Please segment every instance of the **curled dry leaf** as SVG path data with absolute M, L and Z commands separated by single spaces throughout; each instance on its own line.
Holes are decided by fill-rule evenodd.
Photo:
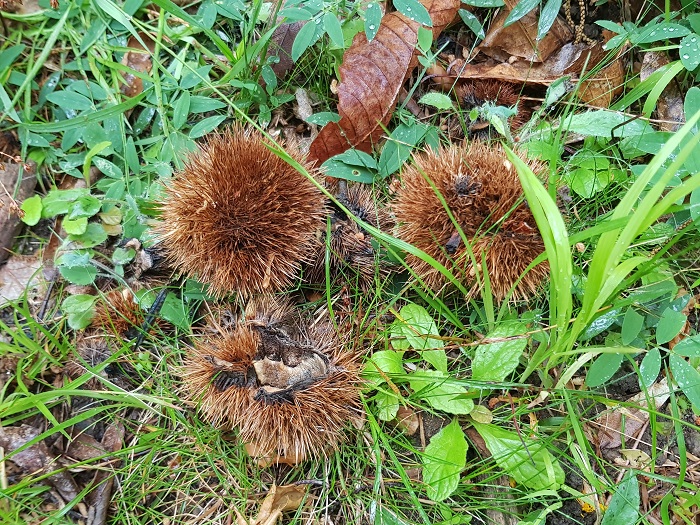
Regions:
M 417 35 L 420 24 L 397 12 L 393 12 L 384 16 L 380 27 L 374 39 L 368 42 L 365 33 L 359 33 L 355 38 L 352 45 L 345 53 L 340 71 L 341 82 L 338 89 L 338 112 L 342 118 L 336 123 L 330 123 L 323 128 L 310 147 L 310 159 L 321 162 L 352 147 L 368 152 L 381 135 L 392 114 L 401 88 L 406 78 L 417 64 Z M 441 32 L 456 16 L 461 4 L 460 0 L 421 0 L 431 16 L 434 41 Z
M 285 485 L 279 486 L 273 485 L 263 501 L 260 508 L 257 518 L 249 520 L 244 517 L 236 510 L 238 525 L 274 525 L 284 512 L 298 509 L 304 499 L 306 492 L 306 487 L 301 485 Z
M 149 74 L 152 68 L 152 57 L 155 47 L 155 42 L 150 36 L 140 31 L 139 36 L 146 47 L 133 35 L 129 39 L 126 46 L 133 50 L 126 52 L 121 63 L 137 73 Z M 130 72 L 125 72 L 122 74 L 124 83 L 121 87 L 121 91 L 125 96 L 132 97 L 139 95 L 143 90 L 143 80 L 135 74 Z
M 507 62 L 511 57 L 515 57 L 536 63 L 545 61 L 565 44 L 572 40 L 573 35 L 570 29 L 561 17 L 557 16 L 550 30 L 542 40 L 537 42 L 539 10 L 534 9 L 515 23 L 504 28 L 504 24 L 512 9 L 518 4 L 518 0 L 505 0 L 507 8 L 501 10 L 491 25 L 488 33 L 479 47 L 479 51 L 501 62 Z

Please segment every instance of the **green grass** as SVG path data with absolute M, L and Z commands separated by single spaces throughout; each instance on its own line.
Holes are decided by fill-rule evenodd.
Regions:
M 630 440 L 602 455 L 595 442 L 604 410 L 636 409 L 622 389 L 625 381 L 644 382 L 656 351 L 664 377 L 679 377 L 678 358 L 698 370 L 699 349 L 670 350 L 667 336 L 681 315 L 694 323 L 688 336 L 698 335 L 697 309 L 686 301 L 698 292 L 700 174 L 697 161 L 700 112 L 696 74 L 677 61 L 642 81 L 631 75 L 613 109 L 648 117 L 672 82 L 682 85 L 687 122 L 676 134 L 635 135 L 637 121 L 619 122 L 619 114 L 604 114 L 598 125 L 609 131 L 569 145 L 566 140 L 586 126 L 574 118 L 586 110 L 571 92 L 557 109 L 538 111 L 539 121 L 519 137 L 531 151 L 542 150 L 551 170 L 543 181 L 509 150 L 546 248 L 551 278 L 529 303 L 495 303 L 489 292 L 489 275 L 484 275 L 486 294 L 465 300 L 467 288 L 427 253 L 356 218 L 401 269 L 396 276 L 377 278 L 369 290 L 327 285 L 316 300 L 330 311 L 334 326 L 353 325 L 350 348 L 383 372 L 368 375 L 363 397 L 366 416 L 348 427 L 347 440 L 339 450 L 296 466 L 259 467 L 247 455 L 235 432 L 215 429 L 183 398 L 180 367 L 199 330 L 203 293 L 192 280 L 183 284 L 184 294 L 170 294 L 161 315 L 177 327 L 146 336 L 137 353 L 126 343 L 109 359 L 73 381 L 61 375 L 81 333 L 68 327 L 85 313 L 62 304 L 69 291 L 57 285 L 41 319 L 36 299 L 24 297 L 2 309 L 0 351 L 0 425 L 6 430 L 29 424 L 40 431 L 19 453 L 42 441 L 60 452 L 80 429 L 99 440 L 106 429 L 125 429 L 121 449 L 78 460 L 65 454 L 53 467 L 74 477 L 79 491 L 71 500 L 57 502 L 46 471 L 27 473 L 0 458 L 0 523 L 68 523 L 81 519 L 94 494 L 93 475 L 103 473 L 114 481 L 107 523 L 229 523 L 236 509 L 252 520 L 273 483 L 309 486 L 304 504 L 285 514 L 284 523 L 306 523 L 311 519 L 339 524 L 457 524 L 492 520 L 499 511 L 522 523 L 589 523 L 604 516 L 604 525 L 623 523 L 603 513 L 626 471 L 643 473 L 657 496 L 647 508 L 630 508 L 627 523 L 690 522 L 698 507 L 697 474 L 685 451 L 697 439 L 700 385 L 672 383 L 669 403 L 657 409 L 649 383 L 644 385 L 649 423 L 640 443 L 656 467 L 668 460 L 678 466 L 659 468 L 619 463 L 620 448 L 634 448 Z M 274 79 L 265 57 L 275 26 L 274 9 L 259 0 L 229 4 L 229 10 L 208 1 L 179 6 L 171 1 L 59 1 L 59 9 L 30 14 L 2 14 L 10 28 L 0 44 L 0 124 L 20 138 L 22 159 L 38 163 L 41 176 L 37 192 L 43 197 L 63 181 L 74 181 L 99 166 L 104 176 L 77 197 L 66 197 L 58 212 L 47 211 L 30 235 L 45 237 L 57 215 L 65 220 L 72 214 L 96 226 L 57 251 L 74 259 L 55 261 L 63 277 L 79 285 L 93 271 L 115 283 L 122 282 L 130 260 L 112 257 L 102 243 L 110 230 L 109 244 L 133 237 L 149 243 L 163 186 L 205 133 L 237 121 L 272 132 L 268 125 L 277 113 L 293 122 L 294 90 L 302 87 L 315 97 L 314 113 L 337 110 L 331 87 L 343 52 L 326 33 L 309 46 L 285 79 Z M 454 487 L 434 499 L 424 481 L 430 420 L 446 425 L 455 419 L 466 434 L 466 458 L 449 458 L 444 467 L 458 466 Z M 604 158 L 619 177 L 588 195 L 576 194 L 566 206 L 557 201 L 557 190 L 587 176 L 571 156 L 582 151 Z M 151 71 L 133 73 L 144 82 L 144 91 L 130 98 L 120 94 L 124 73 L 132 72 L 122 61 L 130 37 L 144 43 L 144 32 L 152 36 L 155 48 Z M 336 15 L 343 24 L 346 46 L 363 25 L 361 3 L 336 1 L 311 5 L 312 16 Z M 487 346 L 507 362 L 513 347 L 516 359 L 503 378 L 474 380 L 471 367 Z M 453 286 L 436 294 L 402 260 L 407 252 L 431 263 Z M 423 426 L 410 437 L 389 416 L 399 407 L 422 415 Z M 136 366 L 134 389 L 103 377 L 123 360 Z M 505 433 L 506 452 L 485 448 L 479 424 Z M 464 127 L 467 114 L 431 114 L 429 126 L 437 141 L 448 139 L 437 128 L 446 115 Z M 615 377 L 604 377 L 594 363 L 607 358 L 622 368 Z M 425 124 L 402 113 L 387 126 Z M 407 303 L 419 307 L 423 319 L 401 317 Z M 401 351 L 408 335 L 423 344 L 421 351 Z M 377 180 L 377 194 L 391 194 L 390 179 Z M 689 27 L 699 14 L 689 10 L 678 18 Z M 428 376 L 435 379 L 426 389 L 413 388 Z M 275 152 L 305 173 L 281 148 Z M 100 390 L 87 389 L 90 379 L 98 379 Z M 151 303 L 159 288 L 143 292 Z M 641 317 L 636 336 L 629 326 Z M 465 414 L 469 401 L 480 408 Z M 620 141 L 619 129 L 633 134 Z M 96 201 L 95 213 L 83 211 Z M 436 365 L 444 354 L 445 370 Z

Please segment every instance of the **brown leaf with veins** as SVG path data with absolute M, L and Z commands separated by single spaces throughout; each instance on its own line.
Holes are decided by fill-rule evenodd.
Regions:
M 138 35 L 146 46 L 145 48 L 135 36 L 131 36 L 127 43 L 127 47 L 132 49 L 126 53 L 122 59 L 122 64 L 134 71 L 138 73 L 149 74 L 152 68 L 152 57 L 155 47 L 155 43 L 151 36 L 139 31 Z M 139 95 L 143 90 L 143 79 L 131 72 L 122 72 L 122 75 L 124 83 L 121 87 L 121 91 L 125 96 L 132 97 Z
M 514 7 L 518 4 L 518 0 L 504 0 L 507 7 L 501 10 L 491 25 L 489 31 L 483 41 L 479 46 L 479 51 L 499 61 L 506 62 L 512 57 L 517 57 L 535 63 L 543 62 L 566 43 L 571 41 L 573 34 L 565 22 L 558 15 L 552 26 L 542 40 L 537 41 L 539 10 L 534 9 L 515 23 L 504 28 L 504 23 Z
M 390 120 L 401 88 L 407 76 L 411 74 L 418 62 L 417 36 L 420 25 L 396 11 L 385 15 L 374 39 L 368 42 L 365 33 L 359 33 L 355 38 L 352 45 L 345 53 L 340 71 L 341 82 L 338 88 L 338 112 L 342 118 L 336 123 L 330 123 L 323 128 L 310 147 L 310 159 L 321 162 L 352 147 L 368 152 L 383 133 L 383 128 Z M 421 0 L 431 16 L 433 37 L 435 41 L 446 25 L 454 19 L 461 5 L 460 0 Z

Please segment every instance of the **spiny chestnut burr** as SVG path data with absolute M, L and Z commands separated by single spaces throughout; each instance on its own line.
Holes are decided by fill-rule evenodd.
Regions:
M 238 428 L 241 439 L 253 449 L 258 457 L 290 457 L 300 461 L 306 458 L 322 455 L 335 448 L 343 438 L 343 429 L 350 419 L 361 414 L 359 392 L 359 368 L 353 356 L 344 350 L 330 323 L 323 315 L 313 322 L 303 317 L 286 302 L 272 297 L 252 299 L 235 328 L 222 334 L 201 339 L 187 356 L 183 371 L 184 381 L 188 398 L 197 403 L 205 419 L 224 429 Z
M 504 300 L 515 285 L 510 300 L 526 299 L 536 292 L 538 285 L 549 273 L 548 263 L 540 263 L 518 280 L 532 261 L 544 251 L 544 245 L 533 217 L 525 201 L 517 173 L 500 146 L 488 146 L 476 141 L 465 147 L 453 146 L 438 151 L 432 150 L 415 156 L 413 164 L 402 173 L 402 185 L 398 191 L 393 207 L 397 224 L 398 237 L 425 252 L 448 269 L 469 290 L 470 296 L 480 293 L 483 286 L 483 275 L 477 276 L 477 272 L 488 272 L 492 294 L 499 301 Z M 421 280 L 432 289 L 439 289 L 448 283 L 447 278 L 426 261 L 409 254 L 405 260 Z M 542 164 L 524 159 L 535 173 L 542 172 Z M 442 196 L 454 219 L 452 220 L 436 192 Z
M 183 170 L 174 177 L 161 204 L 162 222 L 155 228 L 168 263 L 179 271 L 209 285 L 210 293 L 220 297 L 235 291 L 245 298 L 259 292 L 281 290 L 290 285 L 297 275 L 302 262 L 309 259 L 313 252 L 316 232 L 325 214 L 324 198 L 314 183 L 274 153 L 269 142 L 257 131 L 236 126 L 224 132 L 210 136 L 195 154 L 189 157 Z M 296 162 L 304 162 L 299 152 L 292 148 L 287 151 Z
M 326 255 L 328 251 L 328 263 L 331 279 L 338 280 L 342 276 L 347 281 L 355 281 L 363 288 L 369 287 L 377 274 L 386 275 L 389 270 L 388 264 L 382 264 L 372 243 L 371 235 L 339 206 L 333 202 L 329 202 L 329 224 L 324 224 L 323 230 L 319 232 L 317 249 L 314 257 L 307 267 L 307 281 L 314 283 L 324 283 L 326 275 Z M 385 232 L 390 231 L 393 225 L 387 209 L 379 206 L 369 187 L 362 184 L 349 184 L 339 180 L 334 190 L 337 201 L 355 217 Z
M 531 117 L 531 111 L 519 101 L 519 91 L 518 86 L 512 83 L 492 80 L 468 79 L 458 84 L 455 90 L 456 96 L 465 110 L 481 106 L 487 102 L 497 106 L 512 107 L 517 105 L 517 112 L 507 120 L 511 129 L 515 131 L 521 128 Z M 469 129 L 470 135 L 481 135 L 484 131 L 488 131 L 488 123 L 478 119 L 470 124 Z

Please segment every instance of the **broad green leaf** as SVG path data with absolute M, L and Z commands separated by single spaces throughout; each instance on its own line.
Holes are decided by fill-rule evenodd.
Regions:
M 41 218 L 42 211 L 43 207 L 41 197 L 38 195 L 34 195 L 24 200 L 20 208 L 23 212 L 22 221 L 29 226 L 33 226 L 37 224 Z
M 505 5 L 504 0 L 462 0 L 464 4 L 471 5 L 477 7 L 484 7 L 488 8 L 497 7 L 501 7 Z
M 493 425 L 486 425 L 474 422 L 474 426 L 484 440 L 487 447 L 500 467 L 520 484 L 535 490 L 558 490 L 565 480 L 564 472 L 558 461 L 546 448 L 546 444 Z
M 382 374 L 378 373 L 377 368 L 387 375 L 401 375 L 405 374 L 403 366 L 403 353 L 391 350 L 374 352 L 365 367 L 364 376 L 376 386 L 384 382 Z
M 424 138 L 429 128 L 428 126 L 419 123 L 405 124 L 401 123 L 392 133 L 383 146 L 377 166 L 379 172 L 382 177 L 387 177 L 399 169 L 409 158 L 413 150 Z
M 395 395 L 387 392 L 379 391 L 374 398 L 377 409 L 377 418 L 383 421 L 391 421 L 396 417 L 400 405 Z
M 700 65 L 700 34 L 692 33 L 687 35 L 681 40 L 679 51 L 681 62 L 686 69 L 690 71 L 697 69 Z
M 88 285 L 93 283 L 97 275 L 97 269 L 91 263 L 89 254 L 77 252 L 69 252 L 57 258 L 56 264 L 62 276 L 70 282 L 74 284 L 83 285 Z
M 547 34 L 552 26 L 558 14 L 562 4 L 562 0 L 547 0 L 547 1 L 540 13 L 538 21 L 538 33 L 536 39 L 539 41 L 543 39 Z
M 520 0 L 511 11 L 508 15 L 502 27 L 507 27 L 512 24 L 516 22 L 522 18 L 529 13 L 539 5 L 539 0 Z
M 382 11 L 377 1 L 373 1 L 367 5 L 367 8 L 365 12 L 365 33 L 368 41 L 371 41 L 376 35 L 380 26 L 382 15 Z
M 168 292 L 166 297 L 160 310 L 161 317 L 167 321 L 180 328 L 187 329 L 191 325 L 187 313 L 187 309 L 183 300 L 172 292 Z
M 332 112 L 320 112 L 311 115 L 304 120 L 309 123 L 318 125 L 323 126 L 330 122 L 338 122 L 340 119 L 340 115 L 336 113 Z
M 475 34 L 478 39 L 485 39 L 485 33 L 482 25 L 479 19 L 474 14 L 467 10 L 463 9 L 459 9 L 459 14 L 466 26 Z
M 189 139 L 195 139 L 201 137 L 209 133 L 215 129 L 226 119 L 226 115 L 219 115 L 215 116 L 207 117 L 193 126 L 189 133 Z
M 630 40 L 633 44 L 638 44 L 651 43 L 669 39 L 678 38 L 688 35 L 691 31 L 682 25 L 671 22 L 667 22 L 655 23 L 653 22 L 640 31 L 631 33 Z
M 67 320 L 70 327 L 75 330 L 83 329 L 89 325 L 91 320 L 94 315 L 94 310 L 93 306 L 96 300 L 95 296 L 84 294 L 79 294 L 66 297 L 61 304 L 61 308 L 68 316 Z
M 399 318 L 392 323 L 391 330 L 392 337 L 405 337 L 405 344 L 399 339 L 391 342 L 395 349 L 402 350 L 410 348 L 421 352 L 422 358 L 429 363 L 437 370 L 447 373 L 447 359 L 444 349 L 444 342 L 438 338 L 429 336 L 440 336 L 435 322 L 427 311 L 421 306 L 410 302 L 401 309 Z
M 593 388 L 597 387 L 605 383 L 614 376 L 620 367 L 624 359 L 624 354 L 620 353 L 602 353 L 591 365 L 586 376 L 586 385 Z
M 47 99 L 61 108 L 75 110 L 88 110 L 93 109 L 93 102 L 85 96 L 75 92 L 69 91 L 58 91 L 52 93 L 47 96 Z
M 186 122 L 190 111 L 190 95 L 189 91 L 183 91 L 182 93 L 173 106 L 173 112 L 172 125 L 174 130 L 178 130 L 182 128 Z
M 681 312 L 676 311 L 669 307 L 664 310 L 658 323 L 656 329 L 656 340 L 659 345 L 665 344 L 669 342 L 678 335 L 685 325 L 687 320 L 687 316 Z
M 670 368 L 674 379 L 688 399 L 692 403 L 696 410 L 700 410 L 700 372 L 684 359 L 673 353 L 669 356 Z
M 602 520 L 601 525 L 629 525 L 637 523 L 639 516 L 640 496 L 638 482 L 634 471 L 629 471 L 618 486 L 611 499 L 610 504 L 605 513 Z
M 571 132 L 589 136 L 593 136 L 611 138 L 611 136 L 622 137 L 638 136 L 647 133 L 651 133 L 654 131 L 647 122 L 636 119 L 631 119 L 627 116 L 620 113 L 607 110 L 595 110 L 582 113 L 573 114 L 563 119 L 561 125 L 562 128 Z
M 333 44 L 340 49 L 344 49 L 344 38 L 341 24 L 336 16 L 332 13 L 326 12 L 323 17 L 323 23 L 325 32 L 330 38 Z
M 700 357 L 700 335 L 694 335 L 694 336 L 683 338 L 679 343 L 674 346 L 673 351 L 674 354 L 687 357 Z
M 394 0 L 393 4 L 397 11 L 410 19 L 428 27 L 432 27 L 432 22 L 428 11 L 419 0 Z
M 433 501 L 442 501 L 454 493 L 459 483 L 460 475 L 466 464 L 466 456 L 468 445 L 463 432 L 455 418 L 450 424 L 445 427 L 437 434 L 432 437 L 423 454 L 423 481 L 426 485 L 427 495 Z
M 433 92 L 429 92 L 421 97 L 419 101 L 420 104 L 428 105 L 442 110 L 454 109 L 453 103 L 451 98 L 447 95 L 443 93 Z
M 102 224 L 94 222 L 87 224 L 85 230 L 81 233 L 71 235 L 69 240 L 72 242 L 79 242 L 83 248 L 90 248 L 101 244 L 107 240 L 108 236 Z M 64 228 L 67 221 L 64 220 Z M 87 219 L 78 219 L 83 220 L 87 221 Z
M 644 316 L 640 315 L 634 308 L 630 307 L 626 311 L 622 326 L 621 337 L 622 342 L 624 345 L 628 345 L 638 337 L 643 328 L 644 322 Z
M 505 339 L 515 337 L 515 339 L 479 345 L 476 350 L 472 365 L 472 376 L 474 380 L 501 382 L 517 368 L 520 358 L 527 343 L 527 337 L 518 337 L 525 333 L 527 329 L 525 325 L 516 321 L 507 321 L 500 324 L 491 332 L 486 335 L 486 339 Z
M 352 181 L 366 183 L 373 183 L 377 177 L 376 172 L 377 166 L 377 162 L 368 154 L 358 150 L 351 149 L 334 156 L 324 162 L 322 166 L 325 170 L 326 175 L 336 178 Z
M 419 370 L 409 375 L 409 381 L 410 385 L 417 397 L 426 401 L 432 407 L 438 410 L 453 414 L 469 414 L 474 408 L 474 400 L 464 397 L 468 391 L 463 387 L 453 382 L 449 375 L 435 370 Z
M 76 219 L 71 219 L 65 218 L 62 223 L 62 227 L 68 234 L 73 235 L 80 235 L 86 232 L 88 221 L 87 217 L 81 217 Z
M 658 348 L 652 348 L 645 356 L 642 361 L 639 368 L 639 379 L 641 389 L 648 389 L 653 385 L 657 378 L 661 368 L 661 355 Z
M 295 63 L 306 50 L 318 40 L 322 34 L 318 26 L 321 24 L 316 24 L 314 20 L 310 20 L 301 28 L 294 40 L 291 52 L 292 59 Z

